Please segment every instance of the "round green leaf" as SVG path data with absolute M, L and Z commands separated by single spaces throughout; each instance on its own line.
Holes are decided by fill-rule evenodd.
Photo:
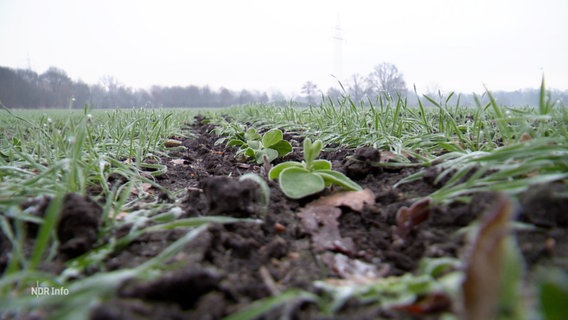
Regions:
M 277 151 L 278 151 L 278 155 L 281 157 L 283 157 L 289 153 L 292 152 L 293 149 L 291 145 L 288 141 L 282 140 L 277 143 L 269 147 Z
M 254 128 L 250 128 L 246 131 L 245 135 L 245 139 L 248 140 L 260 140 L 261 138 L 261 137 L 256 131 Z
M 246 143 L 245 142 L 237 139 L 233 139 L 231 140 L 227 143 L 228 148 L 230 146 L 242 146 Z
M 262 140 L 263 145 L 267 148 L 271 147 L 283 139 L 283 134 L 281 130 L 277 129 L 271 129 L 263 135 Z
M 286 196 L 293 199 L 299 199 L 312 194 L 322 191 L 325 187 L 325 182 L 321 176 L 308 172 L 305 168 L 290 167 L 285 169 L 280 173 L 279 180 L 279 184 L 281 189 Z
M 264 159 L 265 155 L 268 159 L 268 162 L 271 162 L 278 157 L 278 153 L 277 151 L 270 148 L 266 148 L 258 151 L 255 153 L 256 161 L 259 165 L 260 164 L 264 163 Z
M 246 149 L 245 150 L 244 154 L 248 157 L 250 158 L 255 157 L 255 151 L 251 148 L 250 147 Z
M 361 186 L 356 183 L 343 174 L 343 173 L 331 170 L 319 170 L 313 172 L 313 173 L 322 177 L 325 181 L 327 185 L 331 184 L 335 184 L 349 190 L 358 191 L 362 190 Z
M 288 161 L 279 164 L 273 167 L 272 168 L 269 172 L 269 179 L 273 180 L 274 179 L 279 178 L 280 173 L 285 169 L 287 168 L 294 167 L 303 168 L 303 166 L 301 163 L 292 161 Z
M 327 160 L 320 159 L 318 160 L 313 161 L 313 165 L 312 169 L 315 170 L 330 170 L 332 166 L 331 162 Z
M 261 146 L 260 141 L 251 140 L 247 141 L 248 148 L 249 147 L 256 150 L 261 149 Z

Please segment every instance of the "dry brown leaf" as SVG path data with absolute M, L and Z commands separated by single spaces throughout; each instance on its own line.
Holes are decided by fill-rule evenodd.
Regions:
M 381 162 L 403 162 L 405 158 L 407 160 L 411 158 L 411 156 L 408 152 L 402 151 L 400 155 L 391 151 L 385 150 L 381 152 Z
M 120 212 L 111 212 L 110 217 L 116 220 L 124 220 L 124 218 L 130 213 L 122 211 Z
M 397 233 L 402 239 L 407 238 L 413 228 L 418 225 L 424 221 L 429 217 L 430 213 L 430 198 L 424 198 L 416 202 L 411 205 L 410 208 L 406 207 L 401 207 L 397 212 L 396 218 L 397 224 Z
M 447 295 L 443 293 L 439 292 L 431 292 L 424 296 L 420 297 L 417 301 L 404 305 L 393 306 L 393 309 L 401 311 L 420 317 L 425 317 L 429 315 L 438 314 L 442 312 L 450 311 L 452 306 L 452 302 L 451 298 Z
M 327 252 L 320 256 L 320 258 L 328 267 L 328 268 L 336 273 L 341 277 L 345 279 L 373 279 L 382 276 L 376 266 L 357 259 L 352 259 L 345 255 L 340 253 L 335 253 Z
M 351 253 L 354 251 L 354 244 L 351 238 L 342 238 L 339 231 L 337 220 L 341 214 L 341 210 L 339 208 L 327 206 L 308 206 L 300 211 L 299 215 L 305 228 L 312 236 L 312 242 L 315 250 L 319 252 L 327 250 L 333 250 L 342 252 Z
M 532 140 L 532 138 L 529 134 L 525 132 L 525 133 L 522 134 L 519 139 L 520 142 L 527 142 L 531 140 Z
M 344 279 L 336 278 L 330 278 L 320 281 L 316 282 L 316 286 L 320 286 L 321 284 L 325 284 L 325 286 L 335 287 L 340 288 L 344 287 L 365 286 L 372 285 L 378 281 L 377 279 L 384 277 L 384 274 L 379 277 L 375 278 L 369 278 L 357 277 Z M 387 273 L 388 273 L 388 270 L 385 272 L 382 270 L 379 272 Z
M 471 246 L 466 262 L 465 279 L 462 285 L 464 319 L 494 319 L 495 315 L 504 261 L 506 253 L 506 240 L 509 230 L 509 222 L 513 214 L 514 207 L 510 199 L 501 193 L 495 203 L 484 216 Z
M 173 148 L 181 146 L 182 142 L 177 140 L 171 139 L 169 139 L 164 142 L 164 146 L 168 148 Z
M 305 208 L 301 209 L 298 215 L 300 217 L 305 228 L 312 236 L 312 242 L 315 250 L 320 252 L 327 250 L 331 250 L 346 253 L 353 253 L 355 249 L 352 239 L 341 237 L 338 226 L 337 220 L 341 214 L 341 206 L 348 207 L 355 211 L 362 211 L 365 205 L 374 203 L 374 195 L 371 190 L 366 189 L 361 191 L 352 191 L 340 192 L 324 197 L 318 199 L 308 204 Z
M 134 195 L 139 195 L 145 193 L 152 193 L 151 191 L 152 185 L 149 183 L 142 183 L 142 184 L 132 189 L 131 193 Z
M 328 196 L 317 199 L 306 206 L 320 206 L 337 207 L 344 206 L 349 208 L 355 211 L 362 211 L 365 205 L 370 205 L 374 204 L 375 198 L 373 192 L 369 189 L 365 189 L 360 191 L 352 191 L 338 192 Z
M 174 159 L 170 161 L 174 166 L 181 165 L 182 165 L 186 162 L 185 161 L 184 159 Z

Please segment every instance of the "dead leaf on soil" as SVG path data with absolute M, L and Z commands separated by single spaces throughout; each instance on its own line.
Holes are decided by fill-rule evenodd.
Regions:
M 149 183 L 142 183 L 141 185 L 136 187 L 132 189 L 131 194 L 134 195 L 141 195 L 145 193 L 152 193 L 151 189 L 152 187 L 153 186 Z
M 365 279 L 375 279 L 384 276 L 384 270 L 381 272 L 376 266 L 357 259 L 352 259 L 345 255 L 340 253 L 336 253 L 326 252 L 319 257 L 326 264 L 328 268 L 336 273 L 341 277 L 345 279 L 359 279 L 362 281 Z
M 405 312 L 413 315 L 422 317 L 452 310 L 451 309 L 452 303 L 451 298 L 447 295 L 443 293 L 439 292 L 433 292 L 419 298 L 415 302 L 403 305 L 394 306 L 392 309 Z
M 402 162 L 401 160 L 406 158 L 407 159 L 411 158 L 410 157 L 409 153 L 404 152 L 401 154 L 397 154 L 387 150 L 383 150 L 385 151 L 381 151 L 381 162 Z
M 321 206 L 336 207 L 345 206 L 350 208 L 355 211 L 359 211 L 363 210 L 365 204 L 370 205 L 374 204 L 374 196 L 373 192 L 369 189 L 365 189 L 360 191 L 354 191 L 338 192 L 328 196 L 320 198 L 308 204 L 307 207 L 312 206 Z
M 184 159 L 174 159 L 170 161 L 174 166 L 183 165 L 184 165 L 185 161 Z
M 524 133 L 520 136 L 519 141 L 523 143 L 528 142 L 532 140 L 532 138 L 529 133 L 524 132 L 526 133 Z
M 344 279 L 336 278 L 329 278 L 315 282 L 316 287 L 345 288 L 354 287 L 358 287 L 371 285 L 377 282 L 379 280 L 372 278 L 366 278 L 361 277 L 357 278 Z
M 164 142 L 164 146 L 167 148 L 173 148 L 181 146 L 182 142 L 174 139 L 169 139 Z
M 141 173 L 140 171 L 140 176 L 141 176 L 148 179 L 152 179 L 153 177 L 151 173 L 151 172 L 146 171 L 142 171 Z
M 354 245 L 352 239 L 348 238 L 342 238 L 339 231 L 337 220 L 341 214 L 341 210 L 339 208 L 324 206 L 310 206 L 301 210 L 298 216 L 300 217 L 305 228 L 312 236 L 312 242 L 315 250 L 319 252 L 327 250 L 337 250 L 350 253 L 354 251 Z
M 337 221 L 341 214 L 340 206 L 348 207 L 355 211 L 361 211 L 366 204 L 374 204 L 374 195 L 371 190 L 366 189 L 361 191 L 339 192 L 329 196 L 321 198 L 308 204 L 305 208 L 301 209 L 298 215 L 300 217 L 305 228 L 312 236 L 312 242 L 315 250 L 320 252 L 327 250 L 337 251 L 349 254 L 353 253 L 355 249 L 352 239 L 341 237 L 338 227 L 339 223 Z
M 125 218 L 129 213 L 124 211 L 120 211 L 122 212 L 111 212 L 110 214 L 110 218 L 112 218 L 116 220 L 124 220 Z
M 424 221 L 429 217 L 430 213 L 430 198 L 424 198 L 412 204 L 410 208 L 406 207 L 401 207 L 397 212 L 396 217 L 397 227 L 396 231 L 398 236 L 403 239 L 406 239 L 414 227 L 418 225 Z

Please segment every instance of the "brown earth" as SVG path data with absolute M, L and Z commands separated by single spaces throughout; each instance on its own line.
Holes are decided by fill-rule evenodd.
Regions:
M 95 307 L 91 314 L 91 319 L 218 319 L 242 309 L 254 301 L 293 288 L 319 292 L 313 283 L 317 280 L 363 276 L 380 277 L 414 272 L 423 257 L 458 257 L 464 254 L 464 236 L 456 232 L 479 218 L 493 202 L 495 194 L 475 194 L 469 204 L 455 202 L 447 206 L 433 206 L 425 221 L 411 227 L 404 233 L 397 232 L 397 211 L 404 206 L 409 207 L 441 186 L 432 184 L 436 172 L 428 172 L 424 179 L 401 185 L 394 190 L 394 184 L 421 168 L 379 169 L 370 164 L 380 159 L 380 150 L 337 148 L 323 153 L 321 157 L 331 161 L 334 169 L 343 172 L 366 189 L 365 193 L 347 195 L 339 199 L 330 196 L 339 190 L 328 190 L 298 201 L 285 198 L 275 182 L 270 182 L 270 201 L 266 216 L 262 214 L 259 190 L 255 182 L 237 180 L 242 174 L 253 172 L 265 177 L 267 167 L 236 161 L 233 150 L 214 144 L 218 137 L 211 134 L 212 127 L 198 117 L 191 129 L 195 136 L 182 142 L 185 148 L 171 151 L 170 158 L 161 160 L 169 167 L 167 173 L 157 179 L 159 183 L 170 191 L 184 190 L 182 218 L 212 215 L 221 215 L 263 219 L 263 224 L 242 223 L 211 225 L 172 259 L 177 267 L 150 281 L 130 280 L 121 285 L 115 298 Z M 568 201 L 552 197 L 553 191 L 561 191 L 564 185 L 552 184 L 534 188 L 520 196 L 519 220 L 539 227 L 533 230 L 516 231 L 519 246 L 530 271 L 537 265 L 554 264 L 568 271 L 565 259 L 568 255 L 567 217 Z M 69 196 L 65 199 L 65 212 L 58 224 L 61 261 L 88 251 L 93 244 L 97 221 L 96 214 L 101 212 L 99 205 L 83 197 Z M 187 232 L 184 228 L 145 234 L 107 260 L 101 270 L 112 270 L 134 267 L 154 256 Z M 356 301 L 350 301 L 332 318 L 343 319 L 404 318 L 410 316 L 402 311 L 386 310 Z M 274 309 L 264 317 L 270 319 L 286 315 L 293 319 L 327 319 L 315 305 L 306 302 L 292 307 Z M 443 300 L 437 307 L 421 316 L 435 318 L 437 313 L 453 308 L 449 301 Z M 278 161 L 301 160 L 301 153 L 296 147 L 293 153 Z M 7 254 L 0 255 L 0 267 L 7 264 Z M 0 239 L 0 248 L 8 249 L 5 240 Z M 296 137 L 292 145 L 299 146 L 302 141 Z M 164 196 L 161 201 L 174 201 Z

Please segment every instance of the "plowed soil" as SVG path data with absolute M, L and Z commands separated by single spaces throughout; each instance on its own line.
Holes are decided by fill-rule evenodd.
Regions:
M 463 233 L 457 232 L 478 219 L 493 203 L 496 195 L 488 193 L 475 194 L 471 203 L 453 203 L 447 206 L 434 206 L 426 220 L 411 228 L 401 241 L 396 229 L 396 213 L 403 206 L 409 207 L 441 186 L 433 184 L 436 171 L 428 172 L 423 179 L 392 188 L 395 183 L 422 168 L 379 169 L 369 164 L 379 159 L 381 151 L 367 148 L 353 149 L 337 147 L 322 153 L 321 157 L 331 161 L 334 169 L 346 174 L 367 190 L 366 196 L 371 195 L 359 209 L 349 205 L 338 205 L 330 209 L 333 219 L 313 211 L 314 202 L 341 191 L 333 188 L 301 200 L 290 200 L 279 190 L 277 182 L 268 182 L 271 191 L 269 207 L 264 215 L 257 184 L 249 180 L 239 181 L 240 175 L 253 172 L 265 177 L 267 168 L 261 165 L 238 161 L 233 150 L 214 144 L 218 137 L 211 133 L 213 127 L 198 116 L 190 129 L 195 136 L 182 142 L 185 148 L 172 151 L 169 158 L 162 159 L 169 169 L 157 182 L 171 191 L 183 190 L 182 218 L 212 215 L 220 215 L 263 219 L 263 223 L 212 224 L 175 257 L 175 267 L 152 281 L 132 280 L 123 283 L 114 298 L 95 306 L 91 314 L 91 319 L 220 319 L 242 309 L 254 301 L 294 288 L 318 293 L 313 283 L 317 280 L 358 276 L 382 277 L 414 272 L 420 259 L 427 257 L 461 257 L 466 247 Z M 552 189 L 562 187 L 552 184 L 532 188 L 520 197 L 520 208 L 516 219 L 539 227 L 532 230 L 516 231 L 516 237 L 529 270 L 538 265 L 554 264 L 568 270 L 559 258 L 568 257 L 567 214 L 568 202 L 549 197 Z M 88 250 L 96 230 L 97 204 L 83 198 L 70 196 L 66 200 L 66 222 L 59 222 L 60 256 L 74 257 Z M 153 257 L 188 231 L 182 228 L 143 235 L 105 262 L 105 271 L 134 267 Z M 386 310 L 356 301 L 349 301 L 334 318 L 342 319 L 413 318 L 401 311 Z M 266 320 L 286 316 L 292 319 L 326 319 L 315 305 L 304 303 L 284 308 L 277 308 L 265 315 Z M 276 161 L 301 160 L 301 137 L 286 136 L 295 147 L 294 153 Z M 436 318 L 438 313 L 453 308 L 449 301 L 445 301 L 421 317 Z M 0 264 L 6 264 L 7 255 L 3 255 Z M 162 201 L 174 201 L 163 196 Z M 83 218 L 77 218 L 78 211 Z

